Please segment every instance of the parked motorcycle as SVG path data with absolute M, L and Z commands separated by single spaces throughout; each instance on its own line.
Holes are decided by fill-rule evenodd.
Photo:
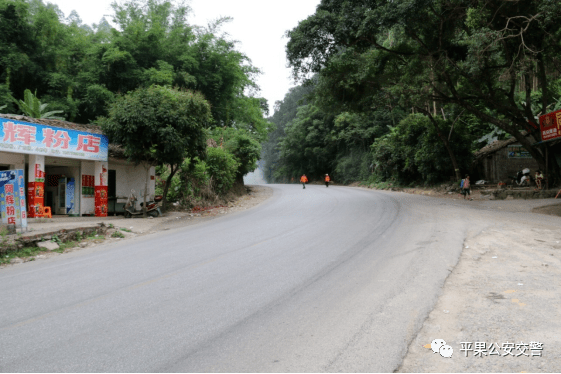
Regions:
M 530 187 L 533 183 L 533 179 L 531 175 L 530 176 L 530 171 L 529 167 L 519 171 L 518 172 L 516 176 L 509 176 L 510 179 L 511 177 L 512 183 L 513 185 L 524 186 Z
M 124 214 L 125 218 L 130 218 L 134 216 L 138 216 L 143 214 L 143 203 L 140 203 L 141 209 L 136 211 L 136 203 L 137 199 L 134 190 L 131 190 L 131 193 L 124 208 L 126 213 Z M 161 212 L 159 207 L 159 203 L 162 199 L 162 196 L 157 196 L 152 200 L 147 202 L 147 208 L 146 212 L 148 216 L 153 217 L 157 217 L 161 215 Z

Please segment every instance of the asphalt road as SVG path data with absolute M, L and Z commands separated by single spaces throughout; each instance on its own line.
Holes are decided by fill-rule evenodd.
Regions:
M 410 195 L 332 186 L 272 185 L 274 196 L 258 207 L 205 223 L 84 250 L 0 270 L 0 370 L 6 372 L 294 372 L 345 371 L 389 372 L 397 368 L 406 353 L 407 347 L 436 301 L 442 284 L 458 259 L 467 230 L 471 228 L 465 206 Z

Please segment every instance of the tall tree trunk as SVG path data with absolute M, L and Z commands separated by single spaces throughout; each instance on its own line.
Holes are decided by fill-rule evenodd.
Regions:
M 167 177 L 164 188 L 163 193 L 162 208 L 164 212 L 166 211 L 167 203 L 167 196 L 172 180 L 173 177 L 179 169 L 179 165 L 169 165 L 170 167 L 170 175 Z
M 452 97 L 448 97 L 442 93 L 438 93 L 451 102 L 459 105 L 473 114 L 478 118 L 493 124 L 502 130 L 515 137 L 520 143 L 531 155 L 538 163 L 540 168 L 545 169 L 545 159 L 541 152 L 534 147 L 532 147 L 532 144 L 529 139 L 522 134 L 519 129 L 528 127 L 527 120 L 523 121 L 519 118 L 512 116 L 509 123 L 483 112 L 469 101 L 463 98 L 459 95 L 451 78 L 445 71 L 444 76 L 447 88 L 452 92 Z M 511 82 L 511 90 L 509 93 L 509 99 L 514 102 L 514 89 L 516 79 L 512 73 Z

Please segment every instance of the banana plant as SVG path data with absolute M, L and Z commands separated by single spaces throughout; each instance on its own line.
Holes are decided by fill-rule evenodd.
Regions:
M 46 112 L 45 110 L 49 104 L 45 103 L 41 103 L 39 99 L 37 98 L 36 93 L 34 95 L 28 88 L 24 92 L 24 100 L 13 100 L 24 114 L 30 117 L 35 118 L 53 119 L 60 120 L 64 120 L 64 118 L 62 117 L 55 116 L 55 114 L 63 113 L 63 110 L 58 110 Z

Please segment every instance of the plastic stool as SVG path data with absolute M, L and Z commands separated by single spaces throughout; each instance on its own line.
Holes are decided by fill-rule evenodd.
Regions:
M 51 207 L 47 206 L 46 206 L 44 207 L 43 208 L 41 213 L 40 211 L 40 216 L 44 218 L 52 218 Z

